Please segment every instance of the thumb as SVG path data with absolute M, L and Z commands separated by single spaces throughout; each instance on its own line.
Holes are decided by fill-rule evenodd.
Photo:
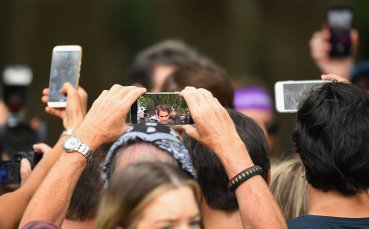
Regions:
M 33 147 L 34 151 L 37 151 L 35 152 L 46 154 L 52 150 L 52 148 L 48 145 L 44 143 L 37 143 L 39 144 L 34 144 Z
M 65 94 L 69 95 L 67 94 L 77 93 L 76 89 L 73 87 L 71 83 L 67 82 L 66 82 L 60 90 L 61 93 Z
M 182 127 L 185 131 L 187 135 L 188 135 L 196 140 L 201 142 L 200 139 L 200 135 L 195 127 L 191 125 L 183 125 Z
M 20 172 L 21 182 L 21 186 L 25 185 L 24 184 L 28 179 L 32 171 L 31 166 L 31 165 L 28 159 L 24 158 L 22 158 L 20 164 Z

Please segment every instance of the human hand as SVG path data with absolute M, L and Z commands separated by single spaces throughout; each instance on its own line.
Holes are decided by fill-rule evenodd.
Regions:
M 323 28 L 321 31 L 315 32 L 310 40 L 310 52 L 313 59 L 316 64 L 322 73 L 333 73 L 341 76 L 348 80 L 350 79 L 350 72 L 354 64 L 354 55 L 358 46 L 358 33 L 354 28 L 351 32 L 351 37 L 352 45 L 351 49 L 352 55 L 347 57 L 339 58 L 332 58 L 328 55 L 331 49 L 331 46 L 329 41 L 331 36 L 329 31 L 327 28 Z
M 350 83 L 346 78 L 333 74 L 323 74 L 322 76 L 321 74 L 321 79 L 323 80 L 336 81 L 341 82 Z
M 21 184 L 19 185 L 23 186 L 24 184 L 28 179 L 32 172 L 32 169 L 31 164 L 29 160 L 25 158 L 22 158 L 20 162 L 20 172 Z M 37 153 L 42 153 L 47 155 L 49 151 L 50 152 L 52 150 L 51 147 L 46 144 L 43 143 L 33 144 L 33 150 Z
M 61 109 L 46 107 L 45 111 L 50 114 L 60 118 L 63 120 L 63 125 L 65 129 L 73 129 L 77 128 L 82 121 L 87 112 L 87 105 L 88 95 L 86 91 L 80 86 L 77 90 L 69 83 L 65 83 L 60 92 L 67 95 L 67 104 L 65 109 Z M 46 88 L 43 91 L 42 102 L 47 104 L 48 100 L 49 90 L 50 89 Z
M 197 89 L 193 87 L 186 87 L 180 94 L 184 97 L 190 110 L 193 119 L 196 125 L 195 126 L 189 125 L 184 125 L 183 128 L 189 136 L 201 142 L 221 157 L 218 152 L 222 153 L 229 149 L 230 146 L 238 143 L 244 147 L 244 145 L 237 133 L 234 123 L 226 110 L 210 92 L 204 89 Z
M 77 129 L 74 134 L 82 139 L 92 150 L 97 148 L 100 144 L 113 141 L 124 132 L 127 128 L 125 121 L 128 113 L 132 105 L 137 99 L 141 95 L 146 92 L 146 88 L 140 88 L 132 86 L 125 87 L 115 84 L 117 85 L 112 86 L 110 90 L 104 90 L 95 101 L 81 124 Z
M 50 146 L 44 143 L 38 143 L 33 145 L 33 150 L 38 153 L 48 154 L 52 149 Z

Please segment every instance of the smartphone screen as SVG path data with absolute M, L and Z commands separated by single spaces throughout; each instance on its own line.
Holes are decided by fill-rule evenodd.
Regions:
M 178 92 L 173 92 L 167 93 L 163 92 L 161 93 L 147 93 L 139 97 L 137 101 L 132 105 L 130 113 L 131 123 L 136 124 L 142 122 L 153 122 L 160 123 L 166 125 L 178 125 L 193 124 L 193 120 L 186 102 L 182 96 L 180 96 Z
M 48 106 L 53 107 L 66 107 L 66 96 L 59 92 L 65 82 L 71 83 L 74 87 L 78 86 L 80 66 L 81 62 L 81 46 L 56 46 L 53 51 L 52 58 L 50 77 L 49 92 L 49 97 Z
M 299 104 L 306 96 L 312 89 L 316 89 L 325 83 L 330 81 L 316 80 L 308 80 L 306 81 L 282 81 L 276 82 L 275 87 L 275 93 L 276 105 L 277 111 L 282 112 L 296 112 Z
M 16 162 L 11 162 L 5 161 L 7 162 L 0 162 L 0 184 L 16 184 L 20 183 L 20 164 Z
M 349 8 L 345 8 L 332 8 L 328 9 L 327 14 L 327 23 L 331 34 L 330 39 L 331 48 L 330 53 L 330 57 L 343 57 L 347 56 L 351 54 L 351 31 L 353 24 L 353 11 Z

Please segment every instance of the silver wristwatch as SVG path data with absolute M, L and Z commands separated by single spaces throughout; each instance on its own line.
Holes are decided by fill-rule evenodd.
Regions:
M 64 142 L 63 147 L 64 150 L 69 153 L 70 152 L 77 152 L 81 153 L 90 163 L 92 161 L 92 157 L 93 153 L 92 150 L 77 137 L 75 136 L 71 136 Z

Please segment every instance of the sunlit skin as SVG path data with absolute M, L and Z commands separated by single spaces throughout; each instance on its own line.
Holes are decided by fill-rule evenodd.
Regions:
M 159 119 L 159 122 L 163 124 L 168 124 L 170 120 L 169 117 L 169 113 L 166 111 L 162 111 L 160 110 L 158 115 Z
M 194 194 L 192 190 L 188 187 L 181 187 L 179 188 L 173 189 L 163 193 L 155 198 L 144 210 L 136 228 L 139 229 L 144 229 L 148 228 L 155 229 L 201 229 L 201 220 L 199 208 L 196 202 Z
M 274 142 L 275 138 L 274 140 L 273 136 L 270 136 L 267 130 L 267 124 L 272 122 L 273 120 L 273 114 L 272 112 L 259 109 L 243 109 L 245 110 L 240 110 L 240 112 L 246 115 L 254 120 L 262 129 L 267 139 L 267 140 L 269 147 L 269 148 L 273 148 Z

